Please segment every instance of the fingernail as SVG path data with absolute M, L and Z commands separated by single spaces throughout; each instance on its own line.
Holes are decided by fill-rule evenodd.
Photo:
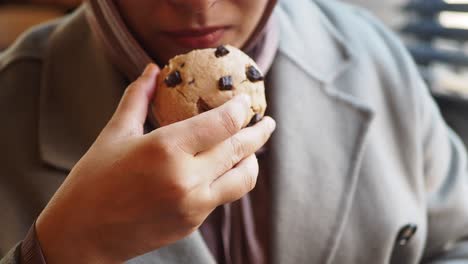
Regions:
M 152 72 L 154 65 L 153 63 L 149 63 L 145 68 L 142 74 L 142 75 L 146 75 L 150 73 L 151 72 Z
M 274 119 L 270 118 L 265 118 L 267 123 L 267 126 L 270 132 L 273 132 L 274 131 L 276 127 L 276 123 Z

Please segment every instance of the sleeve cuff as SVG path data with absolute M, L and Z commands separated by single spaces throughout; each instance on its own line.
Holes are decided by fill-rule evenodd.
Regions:
M 36 235 L 35 222 L 34 223 L 29 230 L 26 236 L 21 245 L 20 258 L 21 259 L 20 264 L 46 264 L 46 262 L 43 253 Z

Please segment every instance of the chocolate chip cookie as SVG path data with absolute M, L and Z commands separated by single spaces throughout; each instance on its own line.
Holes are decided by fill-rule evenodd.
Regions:
M 263 75 L 254 61 L 247 55 L 237 48 L 228 45 L 215 48 L 196 50 L 175 57 L 169 61 L 168 65 L 164 67 L 158 76 L 157 83 L 157 89 L 152 104 L 152 112 L 161 126 L 184 120 L 217 107 L 221 105 L 236 95 L 242 93 L 248 94 L 251 98 L 252 104 L 249 121 L 244 125 L 252 125 L 263 117 L 266 108 Z

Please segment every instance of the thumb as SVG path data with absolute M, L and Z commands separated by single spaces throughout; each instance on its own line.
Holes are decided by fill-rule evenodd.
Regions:
M 106 130 L 112 130 L 111 134 L 128 135 L 143 134 L 143 126 L 147 116 L 148 106 L 153 95 L 156 85 L 156 77 L 159 72 L 159 68 L 151 62 L 147 66 L 141 76 L 127 87 L 115 112 L 105 129 Z

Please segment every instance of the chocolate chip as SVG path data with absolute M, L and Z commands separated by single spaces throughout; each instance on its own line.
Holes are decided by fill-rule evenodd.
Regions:
M 215 55 L 217 58 L 225 56 L 230 52 L 226 47 L 221 45 L 216 48 Z
M 185 63 L 183 63 L 179 66 L 182 68 L 186 67 L 185 66 Z
M 211 107 L 200 97 L 197 102 L 197 104 L 198 112 L 201 113 L 208 111 L 212 109 L 212 107 Z
M 264 81 L 264 78 L 260 72 L 253 66 L 249 66 L 246 71 L 246 75 L 248 79 L 252 82 Z
M 182 79 L 179 71 L 176 70 L 166 77 L 164 81 L 168 87 L 174 87 L 181 83 L 182 83 Z
M 233 89 L 233 85 L 232 78 L 231 76 L 224 76 L 220 78 L 218 82 L 219 88 L 221 90 L 231 90 Z
M 249 127 L 254 125 L 260 121 L 261 121 L 262 118 L 261 118 L 260 114 L 256 113 L 254 115 L 247 126 Z

